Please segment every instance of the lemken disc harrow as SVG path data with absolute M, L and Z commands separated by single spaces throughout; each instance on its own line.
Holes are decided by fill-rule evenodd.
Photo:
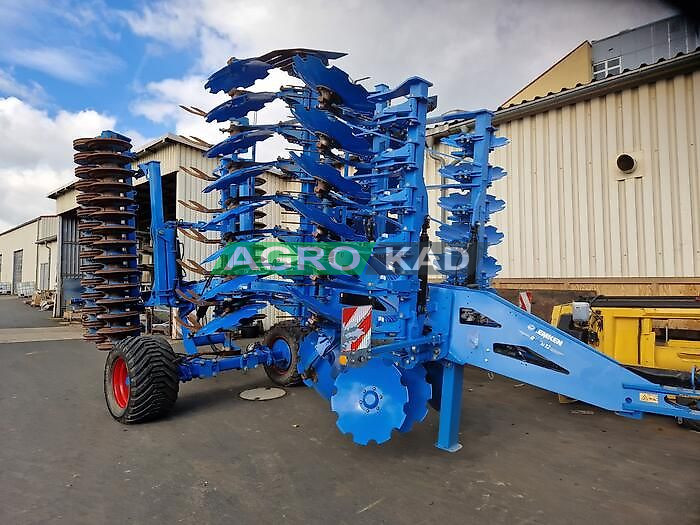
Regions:
M 139 279 L 134 231 L 135 207 L 128 140 L 111 132 L 75 142 L 78 183 L 85 337 L 109 352 L 105 369 L 105 393 L 110 414 L 121 423 L 136 423 L 164 415 L 176 401 L 180 382 L 263 365 L 270 380 L 281 387 L 302 383 L 314 389 L 337 415 L 336 426 L 360 445 L 387 442 L 395 431 L 407 432 L 426 418 L 429 406 L 439 412 L 438 448 L 457 451 L 464 365 L 476 366 L 637 419 L 647 412 L 700 420 L 700 375 L 695 371 L 666 384 L 663 377 L 626 368 L 567 333 L 501 299 L 490 287 L 501 267 L 488 251 L 504 239 L 491 220 L 505 205 L 493 187 L 507 173 L 490 163 L 491 152 L 509 142 L 498 134 L 489 110 L 461 111 L 429 117 L 438 105 L 429 81 L 413 76 L 393 88 L 380 83 L 371 91 L 329 63 L 344 54 L 298 47 L 230 61 L 208 78 L 205 88 L 231 97 L 208 112 L 187 105 L 182 108 L 210 122 L 228 123 L 224 140 L 212 146 L 196 140 L 218 164 L 211 174 L 190 166 L 179 169 L 204 191 L 219 197 L 215 208 L 188 199 L 179 204 L 206 216 L 206 221 L 165 220 L 159 162 L 140 163 L 137 174 L 149 180 L 154 279 L 146 305 L 173 307 L 186 351 L 178 356 L 164 339 L 139 335 Z M 284 313 L 286 320 L 271 327 L 263 341 L 240 348 L 234 337 L 263 319 L 270 306 Z M 276 135 L 293 144 L 286 156 L 262 163 L 255 158 L 256 145 Z M 279 100 L 288 106 L 290 119 L 276 123 L 251 123 L 246 116 Z M 277 68 L 296 80 L 274 92 L 257 93 L 247 90 Z M 203 244 L 208 257 L 198 261 L 180 255 L 178 235 Z M 443 159 L 437 173 L 444 182 L 426 186 L 424 168 L 426 155 Z M 357 254 L 364 264 L 351 272 L 330 255 L 340 249 Z M 442 125 L 442 151 L 430 151 L 425 129 L 432 124 Z M 302 267 L 309 249 L 321 257 L 329 250 L 326 267 Z M 265 193 L 265 182 L 278 177 L 284 181 L 277 193 Z M 273 209 L 285 218 L 276 225 L 261 222 Z M 428 207 L 432 197 L 441 216 L 431 218 Z

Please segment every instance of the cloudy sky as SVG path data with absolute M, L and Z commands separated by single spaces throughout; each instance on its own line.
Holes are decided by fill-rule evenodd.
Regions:
M 675 13 L 659 0 L 495 0 L 488 2 L 481 0 L 345 0 L 339 3 L 326 0 L 173 0 L 169 1 L 37 0 L 0 0 L 0 181 L 0 231 L 55 208 L 45 194 L 72 179 L 71 141 L 73 137 L 94 135 L 107 128 L 130 135 L 137 145 L 169 131 L 217 141 L 218 131 L 177 108 L 182 103 L 209 109 L 221 100 L 203 91 L 203 80 L 231 56 L 245 57 L 284 47 L 307 47 L 349 52 L 337 64 L 355 78 L 371 77 L 363 83 L 369 87 L 379 82 L 394 84 L 414 74 L 431 80 L 439 97 L 439 113 L 455 108 L 496 107 L 582 41 L 598 39 Z M 275 89 L 285 80 L 277 76 L 265 80 L 263 87 Z M 258 116 L 278 120 L 279 107 Z

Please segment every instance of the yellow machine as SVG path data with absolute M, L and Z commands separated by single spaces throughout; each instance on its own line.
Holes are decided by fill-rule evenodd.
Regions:
M 551 324 L 569 333 L 642 375 L 662 377 L 679 385 L 694 381 L 695 373 L 700 370 L 700 298 L 686 297 L 622 297 L 599 296 L 553 307 Z

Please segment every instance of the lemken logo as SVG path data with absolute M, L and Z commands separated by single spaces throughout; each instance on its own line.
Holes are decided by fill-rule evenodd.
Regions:
M 546 332 L 545 331 L 541 329 L 537 329 L 536 333 L 543 338 L 559 346 L 563 346 L 563 341 L 555 336 Z

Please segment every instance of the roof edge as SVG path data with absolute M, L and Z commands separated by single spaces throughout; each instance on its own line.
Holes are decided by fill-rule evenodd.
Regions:
M 700 69 L 700 49 L 690 53 L 681 55 L 674 58 L 661 60 L 656 63 L 583 85 L 568 89 L 510 107 L 500 109 L 494 112 L 494 125 L 500 124 L 592 98 L 603 96 L 609 93 L 640 85 L 683 73 Z M 453 130 L 463 125 L 466 121 L 454 121 L 428 129 L 426 135 L 435 139 L 451 134 Z
M 146 152 L 153 152 L 158 150 L 169 143 L 175 143 L 185 145 L 201 151 L 207 151 L 207 148 L 200 144 L 183 136 L 177 135 L 169 132 L 162 136 L 152 140 L 141 146 L 133 152 L 137 156 Z
M 43 216 L 39 216 L 32 219 L 26 221 L 20 224 L 10 228 L 4 231 L 0 232 L 0 236 L 7 234 L 24 227 L 36 222 L 40 221 L 38 220 Z
M 505 106 L 510 101 L 517 97 L 517 95 L 521 93 L 534 84 L 571 56 L 583 46 L 591 46 L 591 42 L 587 40 L 584 40 L 565 55 L 559 59 L 550 66 L 527 84 L 502 103 L 501 106 Z M 517 105 L 519 102 L 514 102 L 510 105 Z
M 649 27 L 658 23 L 667 22 L 672 19 L 677 18 L 685 19 L 686 17 L 681 13 L 676 13 L 676 14 L 660 19 L 656 20 L 634 27 L 621 30 L 619 32 L 591 41 L 591 43 L 598 43 L 639 29 Z
M 76 180 L 75 179 L 71 181 L 57 188 L 56 188 L 46 195 L 47 198 L 55 200 L 62 194 L 70 190 L 75 184 Z
M 168 132 L 168 133 L 150 141 L 133 151 L 137 158 L 146 153 L 153 153 L 161 149 L 168 144 L 179 144 L 187 146 L 205 153 L 208 149 L 203 145 L 196 142 L 185 137 Z M 69 191 L 73 188 L 76 181 L 75 179 L 51 191 L 45 197 L 56 200 L 60 195 Z
M 624 72 L 620 74 L 573 88 L 565 89 L 557 93 L 550 94 L 545 97 L 522 103 L 518 105 L 497 110 L 494 115 L 494 123 L 496 124 L 524 117 L 529 115 L 575 103 L 579 101 L 605 95 L 609 93 L 637 86 L 700 68 L 700 51 L 691 52 L 674 58 L 662 60 L 654 64 Z

